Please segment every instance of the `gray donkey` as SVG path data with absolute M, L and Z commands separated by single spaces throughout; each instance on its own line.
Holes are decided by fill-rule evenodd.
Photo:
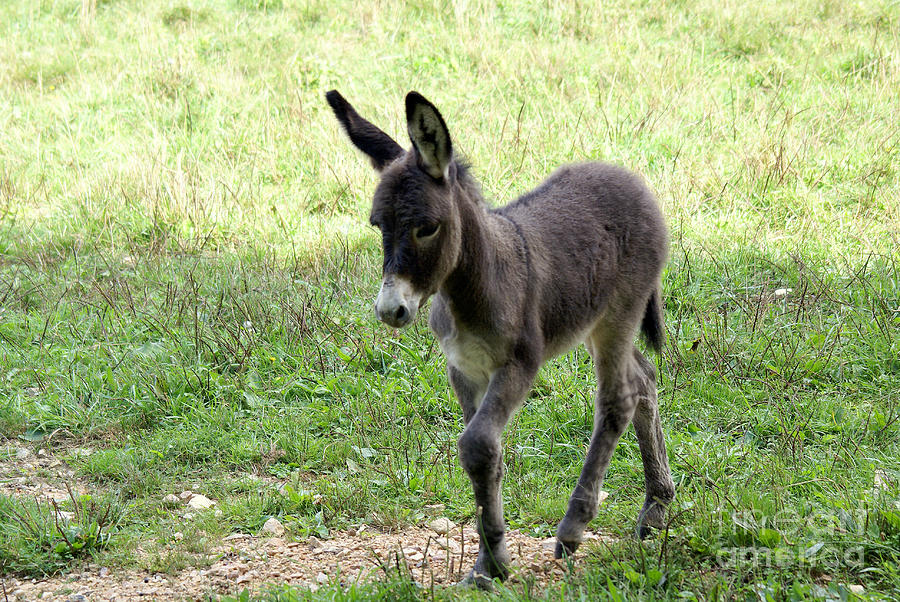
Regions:
M 501 209 L 488 208 L 466 164 L 456 157 L 444 119 L 432 104 L 415 91 L 406 96 L 406 118 L 412 148 L 408 151 L 363 117 L 335 90 L 325 96 L 353 144 L 368 156 L 381 177 L 374 194 L 370 222 L 381 231 L 384 252 L 382 285 L 374 306 L 378 319 L 395 328 L 411 324 L 420 306 L 433 295 L 429 322 L 446 357 L 449 379 L 461 405 L 465 428 L 458 442 L 460 462 L 473 484 L 480 540 L 479 555 L 465 582 L 490 588 L 492 578 L 506 578 L 510 557 L 506 545 L 501 493 L 503 470 L 500 436 L 506 424 L 525 399 L 542 364 L 583 341 L 594 361 L 597 380 L 593 432 L 582 472 L 557 531 L 556 558 L 572 554 L 581 543 L 585 527 L 597 513 L 600 488 L 613 451 L 629 422 L 634 424 L 644 467 L 646 499 L 637 521 L 637 534 L 644 538 L 652 527 L 663 527 L 666 508 L 675 495 L 658 414 L 654 367 L 633 345 L 639 327 L 651 347 L 658 351 L 665 341 L 660 296 L 660 274 L 667 256 L 668 232 L 656 200 L 639 177 L 623 169 L 598 162 L 561 167 L 534 190 Z

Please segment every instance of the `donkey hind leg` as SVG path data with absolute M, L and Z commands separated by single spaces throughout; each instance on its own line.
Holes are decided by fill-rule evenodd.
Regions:
M 595 399 L 594 428 L 583 468 L 577 484 L 570 498 L 567 511 L 557 530 L 557 541 L 555 552 L 557 559 L 573 553 L 581 543 L 585 527 L 597 514 L 600 489 L 613 452 L 621 436 L 634 415 L 639 400 L 653 384 L 632 353 L 633 343 L 620 328 L 605 328 L 601 324 L 591 334 L 586 341 L 587 348 L 594 360 L 598 384 Z
M 655 382 L 655 368 L 636 348 L 634 358 L 647 377 L 645 381 L 645 388 L 641 392 L 633 420 L 644 468 L 646 499 L 637 521 L 636 534 L 641 540 L 650 533 L 650 527 L 660 529 L 664 527 L 666 509 L 673 499 L 675 492 L 667 457 L 664 435 L 660 423 Z
M 458 442 L 460 462 L 472 481 L 477 511 L 476 519 L 479 536 L 479 553 L 474 567 L 462 584 L 490 589 L 494 578 L 505 579 L 508 575 L 509 552 L 506 545 L 501 486 L 504 469 L 502 461 L 500 440 L 502 431 L 512 414 L 520 405 L 531 386 L 536 370 L 508 364 L 500 369 L 492 376 L 482 403 L 469 421 Z

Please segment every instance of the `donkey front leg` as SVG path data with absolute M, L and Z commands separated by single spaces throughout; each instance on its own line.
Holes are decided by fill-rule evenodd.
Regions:
M 487 589 L 494 578 L 505 579 L 509 573 L 507 567 L 510 557 L 506 546 L 501 489 L 501 483 L 504 472 L 501 453 L 501 434 L 511 415 L 518 408 L 531 386 L 537 369 L 517 365 L 506 365 L 493 374 L 488 385 L 483 401 L 467 425 L 458 442 L 460 462 L 472 481 L 477 510 L 477 527 L 480 539 L 478 556 L 474 568 L 463 582 Z
M 448 364 L 448 372 L 449 380 L 462 410 L 463 416 L 464 424 L 468 425 L 478 408 L 486 391 L 487 383 L 471 379 L 464 375 L 461 371 L 451 364 Z

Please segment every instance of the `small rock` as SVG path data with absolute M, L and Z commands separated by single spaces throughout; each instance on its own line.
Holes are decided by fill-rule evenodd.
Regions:
M 860 584 L 851 584 L 848 588 L 850 592 L 856 595 L 862 595 L 865 591 L 864 586 Z
M 82 594 L 74 594 L 68 598 L 68 602 L 87 602 L 87 598 Z
M 194 495 L 192 491 L 188 490 L 186 490 L 181 493 L 177 496 L 184 502 L 187 502 Z
M 554 551 L 555 549 L 557 540 L 556 537 L 550 537 L 542 540 L 541 545 L 542 549 L 547 550 Z
M 44 448 L 38 450 L 37 455 L 40 457 L 47 457 L 48 453 Z
M 272 535 L 278 537 L 284 536 L 285 528 L 278 519 L 272 517 L 265 522 L 261 530 L 261 535 Z
M 249 573 L 245 573 L 247 574 L 242 575 L 236 579 L 236 583 L 238 584 L 245 583 L 251 581 L 253 575 Z
M 231 541 L 245 539 L 253 537 L 248 534 L 240 533 L 234 533 L 222 539 L 225 541 Z
M 207 509 L 215 505 L 215 502 L 203 495 L 198 494 L 192 496 L 188 502 L 188 506 L 192 508 L 200 510 Z
M 107 577 L 108 576 L 110 572 L 109 568 L 105 567 L 101 567 L 98 573 L 101 578 Z
M 75 517 L 75 513 L 73 512 L 58 510 L 57 508 L 56 513 L 60 519 L 67 522 L 71 521 Z
M 329 579 L 327 575 L 323 572 L 319 572 L 316 577 L 316 582 L 321 585 L 323 585 L 327 583 Z
M 793 292 L 793 288 L 779 288 L 774 290 L 774 296 L 777 298 L 783 298 L 789 295 Z
M 439 535 L 444 535 L 450 532 L 454 525 L 450 520 L 445 517 L 440 517 L 428 523 L 428 527 L 433 531 Z
M 184 535 L 182 532 L 178 531 L 173 534 L 173 539 L 176 541 L 181 541 L 184 539 Z
M 324 544 L 320 540 L 314 536 L 310 536 L 308 539 L 308 542 L 311 549 L 317 549 L 324 548 Z
M 163 505 L 169 507 L 173 507 L 178 506 L 181 502 L 180 498 L 174 494 L 169 494 L 164 497 L 162 501 Z
M 18 447 L 15 451 L 15 459 L 22 460 L 28 458 L 32 453 L 26 448 L 22 447 Z

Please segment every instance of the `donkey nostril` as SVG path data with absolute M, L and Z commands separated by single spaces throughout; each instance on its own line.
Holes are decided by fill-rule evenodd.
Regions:
M 408 314 L 407 308 L 403 304 L 396 309 L 395 315 L 395 320 L 398 322 L 404 321 L 407 318 Z

